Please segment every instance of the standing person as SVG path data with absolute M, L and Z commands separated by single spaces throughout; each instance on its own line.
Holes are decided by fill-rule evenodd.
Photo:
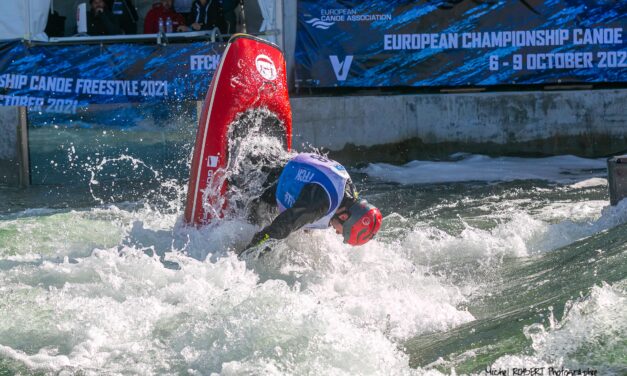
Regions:
M 373 238 L 381 226 L 382 216 L 378 209 L 359 197 L 357 192 L 346 170 L 340 163 L 317 154 L 309 153 L 300 153 L 293 158 L 282 168 L 278 181 L 269 187 L 258 200 L 267 204 L 278 206 L 280 213 L 271 223 L 255 235 L 246 249 L 260 245 L 270 239 L 282 239 L 301 228 L 310 229 L 325 229 L 332 226 L 343 238 L 345 243 L 356 246 L 365 244 Z M 279 175 L 275 171 L 268 176 Z
M 106 3 L 109 10 L 111 10 L 120 27 L 125 34 L 137 34 L 137 24 L 139 17 L 136 9 L 132 1 L 133 0 L 105 0 Z
M 237 24 L 237 20 L 235 10 L 240 4 L 240 0 L 221 0 L 222 6 L 222 13 L 223 23 L 220 27 L 222 33 L 229 34 L 233 34 L 237 32 L 236 28 Z
M 111 11 L 106 8 L 105 0 L 90 0 L 90 10 L 87 14 L 87 33 L 92 36 L 109 35 L 121 34 L 121 30 L 114 17 Z
M 218 26 L 220 8 L 218 0 L 195 0 L 192 5 L 190 16 L 190 26 L 193 31 L 206 30 L 210 30 Z
M 159 19 L 165 25 L 169 17 L 172 22 L 172 31 L 188 31 L 189 29 L 185 24 L 185 19 L 173 9 L 173 0 L 161 0 L 155 4 L 154 2 L 152 9 L 147 14 L 144 23 L 144 34 L 154 34 L 159 32 Z
M 174 5 L 174 7 L 175 11 L 183 16 L 186 20 L 186 24 L 190 24 L 190 14 L 192 6 L 193 0 L 177 0 Z

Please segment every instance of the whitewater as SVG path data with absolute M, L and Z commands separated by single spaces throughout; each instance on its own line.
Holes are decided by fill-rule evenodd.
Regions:
M 562 156 L 546 158 L 519 158 L 456 154 L 442 161 L 413 161 L 401 166 L 344 160 L 362 196 L 380 208 L 385 220 L 376 240 L 356 249 L 344 244 L 333 230 L 294 233 L 283 241 L 273 241 L 270 254 L 239 260 L 233 251 L 245 245 L 259 228 L 235 213 L 200 230 L 182 224 L 186 182 L 162 177 L 148 162 L 125 156 L 93 162 L 86 186 L 49 192 L 37 187 L 25 191 L 0 188 L 0 375 L 22 374 L 101 375 L 456 375 L 522 368 L 581 370 L 594 369 L 601 375 L 627 374 L 627 199 L 610 208 L 604 160 Z M 105 179 L 106 168 L 130 168 L 151 187 Z

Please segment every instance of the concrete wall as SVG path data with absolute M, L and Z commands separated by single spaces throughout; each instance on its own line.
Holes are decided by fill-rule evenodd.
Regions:
M 19 185 L 18 167 L 19 169 L 18 160 L 17 137 L 18 113 L 17 108 L 13 107 L 4 107 L 0 106 L 0 185 Z
M 326 97 L 297 97 L 292 99 L 294 144 L 297 148 L 302 142 L 339 151 L 350 144 L 364 147 L 413 141 L 415 145 L 430 146 L 444 145 L 473 152 L 484 150 L 488 152 L 560 154 L 567 153 L 582 155 L 603 155 L 627 149 L 627 90 L 585 90 L 586 91 L 477 93 L 467 94 L 431 94 Z
M 627 150 L 627 90 L 588 90 L 552 92 L 511 92 L 467 94 L 430 94 L 323 97 L 292 97 L 294 148 L 305 151 L 304 144 L 328 149 L 344 161 L 379 161 L 402 162 L 413 159 L 441 157 L 454 152 L 465 152 L 506 155 L 519 154 L 541 154 L 548 155 L 571 154 L 594 157 L 614 154 Z M 44 172 L 51 174 L 49 160 L 64 160 L 68 151 L 62 145 L 76 145 L 77 155 L 86 158 L 97 150 L 103 155 L 119 156 L 123 150 L 131 150 L 133 155 L 153 161 L 155 168 L 187 161 L 188 151 L 184 145 L 193 145 L 195 120 L 189 119 L 182 122 L 189 125 L 189 132 L 174 131 L 178 144 L 163 149 L 182 150 L 183 155 L 155 157 L 137 145 L 122 143 L 122 136 L 101 140 L 95 138 L 93 130 L 71 129 L 63 131 L 47 128 L 31 130 L 31 169 L 36 178 Z M 19 185 L 19 170 L 17 140 L 17 108 L 0 107 L 0 185 Z M 60 166 L 59 180 L 53 182 L 61 184 L 70 179 L 66 166 Z M 52 183 L 51 178 L 34 179 L 33 184 Z M 149 135 L 130 132 L 128 136 L 148 139 Z M 154 130 L 154 137 L 161 139 L 159 129 Z M 111 153 L 102 152 L 98 147 L 112 149 Z M 87 145 L 84 151 L 79 146 L 82 139 Z M 85 171 L 70 171 L 80 176 Z
M 289 87 L 294 87 L 295 77 L 294 78 L 295 58 L 296 33 L 297 27 L 297 1 L 283 1 L 283 30 L 281 47 L 284 53 L 286 64 Z
M 6 159 L 15 158 L 17 155 L 17 114 L 18 116 L 17 108 L 13 107 L 0 107 L 0 159 Z

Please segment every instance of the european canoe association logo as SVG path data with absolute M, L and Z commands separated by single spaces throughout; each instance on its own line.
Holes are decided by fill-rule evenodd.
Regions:
M 323 30 L 327 30 L 332 26 L 339 22 L 362 22 L 385 21 L 392 21 L 392 16 L 390 13 L 386 14 L 360 14 L 357 10 L 351 9 L 320 9 L 320 17 L 305 14 L 305 17 L 310 17 L 304 22 L 315 28 Z
M 335 22 L 326 22 L 314 17 L 309 20 L 305 21 L 308 25 L 309 24 L 315 28 L 320 29 L 326 30 L 330 28 L 331 26 L 335 24 Z

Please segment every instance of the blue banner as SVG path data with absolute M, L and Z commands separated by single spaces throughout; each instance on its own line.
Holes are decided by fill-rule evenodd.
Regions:
M 627 82 L 627 1 L 611 0 L 387 0 L 299 0 L 296 51 L 296 86 L 301 87 L 382 87 L 405 86 L 422 87 L 536 84 Z
M 72 114 L 93 104 L 142 103 L 157 103 L 165 101 L 190 101 L 203 100 L 226 44 L 201 42 L 167 45 L 137 44 L 67 45 L 40 45 L 30 46 L 20 41 L 0 43 L 0 106 L 26 106 L 32 111 Z

